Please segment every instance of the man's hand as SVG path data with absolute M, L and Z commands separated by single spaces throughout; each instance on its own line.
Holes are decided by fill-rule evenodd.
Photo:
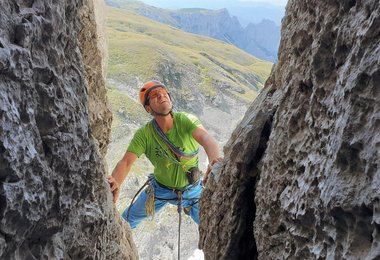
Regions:
M 130 170 L 133 163 L 137 158 L 138 157 L 134 153 L 130 152 L 127 151 L 123 157 L 117 164 L 114 170 L 113 171 L 111 176 L 107 176 L 107 179 L 111 189 L 111 191 L 113 194 L 113 200 L 115 204 L 117 200 L 118 199 L 120 190 L 120 186 L 123 182 Z
M 222 162 L 223 160 L 222 156 L 217 158 L 213 159 L 208 165 L 205 175 L 204 179 L 203 180 L 203 184 L 205 185 L 208 179 L 208 177 L 211 172 L 212 168 L 215 163 Z
M 119 195 L 120 190 L 120 186 L 118 182 L 117 182 L 113 176 L 107 176 L 108 183 L 110 184 L 110 188 L 113 195 L 113 200 L 115 204 L 117 200 Z

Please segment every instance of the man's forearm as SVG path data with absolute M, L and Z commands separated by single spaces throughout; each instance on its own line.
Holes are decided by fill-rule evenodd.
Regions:
M 192 134 L 195 139 L 205 150 L 209 160 L 210 164 L 212 164 L 214 160 L 215 161 L 219 161 L 221 159 L 219 149 L 219 147 L 216 141 L 203 127 L 198 127 Z
M 122 160 L 118 162 L 118 163 L 114 169 L 112 173 L 112 175 L 119 185 L 121 185 L 125 179 L 129 172 L 131 167 L 128 163 Z
M 207 141 L 205 146 L 204 147 L 205 150 L 209 160 L 210 164 L 217 159 L 220 158 L 219 146 L 218 145 L 214 138 L 213 138 L 210 136 Z

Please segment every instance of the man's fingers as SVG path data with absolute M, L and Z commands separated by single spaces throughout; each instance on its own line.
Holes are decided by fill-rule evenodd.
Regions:
M 222 162 L 223 160 L 223 158 L 222 157 L 218 157 L 218 158 L 213 159 L 211 165 L 213 165 L 218 162 Z
M 119 188 L 119 186 L 117 182 L 116 181 L 112 181 L 114 182 L 110 183 L 110 187 L 112 192 L 113 192 Z
M 113 176 L 107 176 L 107 180 L 109 184 L 110 182 L 110 184 L 116 182 L 116 181 Z
M 111 192 L 115 192 L 113 191 L 118 190 L 118 186 L 115 184 L 114 183 L 111 187 Z
M 107 176 L 108 184 L 109 182 L 110 187 L 113 197 L 113 201 L 115 204 L 117 200 L 119 195 L 119 185 L 118 183 L 113 176 Z
M 214 164 L 218 162 L 222 162 L 223 160 L 223 158 L 222 157 L 218 157 L 218 158 L 213 159 L 208 166 L 208 170 L 207 168 L 208 172 L 210 169 L 210 172 Z
M 203 182 L 205 185 L 208 179 L 209 174 L 210 174 L 215 163 L 220 162 L 224 161 L 223 160 L 223 158 L 222 157 L 218 157 L 218 158 L 213 159 L 210 164 L 209 163 L 206 171 L 205 176 L 203 180 Z
M 108 176 L 107 178 L 108 180 L 109 185 L 110 183 L 110 188 L 112 192 L 113 192 L 119 188 L 119 184 L 117 182 L 112 176 Z

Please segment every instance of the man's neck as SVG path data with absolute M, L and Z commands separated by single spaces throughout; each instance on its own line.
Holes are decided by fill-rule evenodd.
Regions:
M 172 115 L 171 113 L 165 116 L 155 116 L 154 118 L 158 124 L 161 129 L 165 134 L 171 130 L 174 124 L 174 120 Z

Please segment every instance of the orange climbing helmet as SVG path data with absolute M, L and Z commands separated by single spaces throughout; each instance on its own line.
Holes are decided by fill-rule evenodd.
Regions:
M 152 80 L 147 82 L 141 87 L 141 88 L 139 91 L 139 95 L 140 103 L 144 106 L 148 105 L 148 97 L 150 92 L 154 89 L 160 87 L 165 89 L 168 94 L 168 91 L 165 85 L 160 82 L 156 80 Z

